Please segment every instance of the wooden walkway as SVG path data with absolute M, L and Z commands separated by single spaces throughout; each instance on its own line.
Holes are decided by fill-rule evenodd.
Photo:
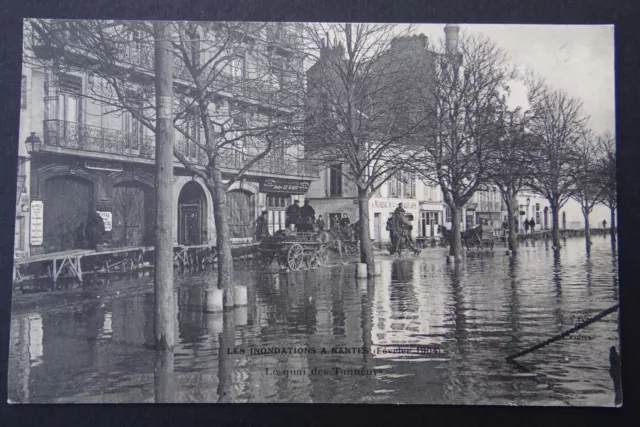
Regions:
M 111 273 L 132 271 L 145 267 L 150 267 L 152 258 L 149 254 L 154 253 L 154 246 L 149 247 L 131 247 L 109 248 L 96 250 L 86 249 L 80 249 L 49 253 L 22 258 L 14 259 L 14 283 L 21 283 L 23 280 L 49 278 L 55 285 L 60 277 L 76 279 L 82 283 L 84 275 L 91 273 Z M 174 245 L 174 267 L 201 266 L 208 263 L 213 263 L 218 254 L 216 246 L 209 244 L 192 246 Z M 257 250 L 258 242 L 232 245 L 232 255 L 237 256 L 245 256 Z

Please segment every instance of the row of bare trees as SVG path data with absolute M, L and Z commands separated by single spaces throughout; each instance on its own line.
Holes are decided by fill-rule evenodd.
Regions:
M 314 120 L 307 130 L 313 141 L 314 155 L 326 164 L 341 162 L 343 176 L 356 185 L 362 225 L 362 261 L 372 265 L 373 255 L 370 245 L 368 203 L 375 190 L 399 172 L 415 174 L 425 182 L 439 187 L 452 214 L 452 237 L 450 254 L 459 259 L 461 254 L 461 210 L 477 192 L 497 186 L 507 207 L 509 228 L 509 249 L 517 252 L 516 220 L 519 208 L 517 197 L 524 189 L 544 195 L 551 207 L 553 245 L 560 248 L 559 212 L 571 197 L 581 203 L 589 242 L 589 216 L 595 204 L 601 202 L 612 208 L 612 234 L 615 226 L 615 143 L 611 135 L 595 136 L 588 128 L 589 121 L 581 102 L 530 74 L 520 75 L 509 63 L 507 55 L 492 41 L 480 35 L 464 34 L 451 38 L 428 44 L 425 37 L 410 36 L 411 30 L 389 25 L 354 24 L 331 24 L 321 32 L 315 31 L 317 45 L 325 49 L 324 58 L 319 58 L 309 77 L 309 87 L 314 96 Z M 526 86 L 528 106 L 510 107 L 510 87 L 514 83 Z M 333 46 L 325 45 L 324 34 L 333 38 Z

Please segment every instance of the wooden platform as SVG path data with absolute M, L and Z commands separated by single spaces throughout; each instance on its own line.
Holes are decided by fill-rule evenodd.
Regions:
M 107 248 L 94 250 L 88 249 L 79 249 L 60 252 L 56 252 L 14 259 L 14 283 L 19 283 L 26 279 L 38 279 L 49 278 L 55 285 L 60 277 L 76 279 L 82 283 L 85 274 L 99 272 L 108 274 L 112 273 L 132 271 L 144 267 L 152 267 L 150 254 L 154 252 L 154 246 L 149 247 L 131 247 Z M 216 245 L 207 244 L 191 246 L 174 245 L 174 267 L 185 267 L 213 263 L 218 256 Z M 232 256 L 245 256 L 254 252 L 258 246 L 257 242 L 232 245 Z

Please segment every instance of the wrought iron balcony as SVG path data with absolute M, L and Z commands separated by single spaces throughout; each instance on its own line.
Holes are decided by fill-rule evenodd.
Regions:
M 58 147 L 105 154 L 111 154 L 143 159 L 155 159 L 155 139 L 151 136 L 141 136 L 116 130 L 58 120 L 45 120 L 44 125 L 44 147 Z M 314 178 L 318 176 L 318 168 L 314 165 L 300 160 L 284 158 L 286 157 L 272 153 L 251 166 L 249 172 L 277 175 Z M 206 166 L 209 160 L 207 154 L 197 146 L 182 139 L 177 139 L 175 143 L 178 150 L 186 159 L 195 165 Z M 247 154 L 228 151 L 222 154 L 222 167 L 231 170 L 238 170 L 245 166 L 253 157 Z

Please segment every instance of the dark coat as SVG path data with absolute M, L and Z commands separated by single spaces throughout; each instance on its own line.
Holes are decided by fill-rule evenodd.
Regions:
M 315 211 L 311 205 L 307 204 L 305 204 L 299 209 L 299 213 L 301 217 L 315 218 Z
M 325 221 L 321 218 L 317 220 L 316 224 L 319 230 L 324 230 L 325 226 Z
M 260 216 L 256 221 L 256 236 L 257 240 L 261 240 L 262 238 L 263 237 L 269 235 L 268 228 L 268 223 L 267 219 L 263 216 Z
M 98 244 L 101 244 L 103 241 L 103 237 L 105 230 L 104 222 L 101 216 L 97 212 L 93 211 L 89 213 L 89 214 L 86 226 L 85 227 L 85 236 L 89 249 L 96 249 Z
M 299 219 L 300 213 L 300 207 L 295 204 L 292 204 L 287 208 L 285 212 L 287 221 L 290 224 L 297 224 Z

